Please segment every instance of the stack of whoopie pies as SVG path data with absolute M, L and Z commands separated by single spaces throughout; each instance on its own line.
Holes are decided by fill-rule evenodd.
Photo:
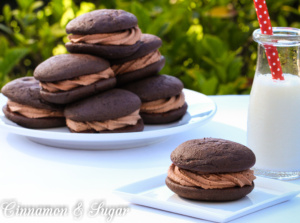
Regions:
M 143 34 L 138 26 L 137 18 L 132 14 L 122 10 L 104 9 L 93 11 L 79 16 L 68 23 L 66 29 L 69 41 L 65 46 L 70 53 L 54 56 L 46 60 L 36 67 L 33 78 L 15 80 L 4 87 L 2 91 L 10 100 L 3 110 L 7 118 L 25 127 L 34 128 L 40 128 L 57 127 L 63 124 L 68 126 L 71 132 L 122 132 L 143 131 L 144 123 L 151 124 L 159 124 L 172 122 L 178 120 L 186 113 L 187 107 L 182 89 L 183 85 L 179 79 L 166 75 L 158 75 L 159 71 L 164 67 L 165 59 L 158 50 L 162 43 L 159 37 L 149 34 Z M 17 100 L 15 95 L 20 95 L 25 93 L 28 97 L 33 97 L 33 102 L 39 100 L 40 104 L 21 99 Z M 27 113 L 37 113 L 36 108 L 60 112 L 52 112 L 49 118 L 50 112 L 42 110 L 48 116 L 32 114 Z M 49 120 L 60 120 L 49 124 L 45 124 Z M 27 119 L 35 121 L 29 126 Z M 33 94 L 33 87 L 38 93 Z M 35 107 L 30 109 L 26 107 L 31 106 Z

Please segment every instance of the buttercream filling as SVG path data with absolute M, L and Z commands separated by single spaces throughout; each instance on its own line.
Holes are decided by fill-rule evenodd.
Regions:
M 60 81 L 54 82 L 41 82 L 40 84 L 43 89 L 49 92 L 53 92 L 66 91 L 76 88 L 80 86 L 86 86 L 94 83 L 100 80 L 109 78 L 114 77 L 114 73 L 112 69 L 109 66 L 109 68 L 105 70 L 98 73 L 80 76 L 73 79 Z
M 31 106 L 20 104 L 19 103 L 8 100 L 7 105 L 8 108 L 11 112 L 20 114 L 21 115 L 28 118 L 39 118 L 58 117 L 64 117 L 63 113 L 62 111 L 45 109 L 31 107 Z
M 116 75 L 122 74 L 130 72 L 141 69 L 160 60 L 161 56 L 160 52 L 157 50 L 156 50 L 140 58 L 123 63 L 124 64 L 113 65 L 112 68 Z
M 112 45 L 132 45 L 139 41 L 141 37 L 141 31 L 138 26 L 119 32 L 109 33 L 105 33 L 86 35 L 69 35 L 68 38 L 72 43 L 86 43 L 91 44 Z
M 113 130 L 125 127 L 131 125 L 136 125 L 139 119 L 141 119 L 140 115 L 139 114 L 139 109 L 134 112 L 126 116 L 118 118 L 113 120 L 109 120 L 102 122 L 95 121 L 91 122 L 80 122 L 74 121 L 70 119 L 66 119 L 66 123 L 68 127 L 72 130 L 76 132 L 81 132 L 90 130 L 94 130 L 98 132 L 100 131 L 109 130 Z
M 153 101 L 147 102 L 143 102 L 141 106 L 141 112 L 148 113 L 162 113 L 177 109 L 181 107 L 185 104 L 185 97 L 183 92 L 182 91 L 179 95 L 175 96 L 165 99 L 161 99 Z
M 179 168 L 179 167 L 173 164 L 169 168 L 168 173 L 168 177 L 175 182 L 181 185 L 186 186 L 193 186 L 200 187 L 204 189 L 220 189 L 234 187 L 239 186 L 237 187 L 242 187 L 248 185 L 252 185 L 253 180 L 257 178 L 254 175 L 254 171 L 249 169 L 244 171 L 231 173 L 213 174 L 201 174 L 197 172 L 194 172 Z

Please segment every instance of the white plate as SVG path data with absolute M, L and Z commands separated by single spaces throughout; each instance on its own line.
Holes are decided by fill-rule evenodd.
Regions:
M 297 195 L 300 191 L 300 186 L 285 182 L 259 177 L 255 181 L 255 187 L 253 191 L 245 197 L 237 201 L 223 202 L 208 202 L 194 201 L 182 198 L 172 192 L 165 184 L 166 173 L 152 178 L 141 181 L 119 188 L 115 191 L 118 195 L 129 202 L 162 210 L 216 222 L 227 222 L 245 215 L 282 202 L 289 200 Z
M 121 149 L 145 146 L 148 145 L 159 142 L 175 134 L 183 132 L 201 126 L 212 118 L 216 112 L 216 105 L 210 98 L 200 93 L 190 90 L 184 89 L 184 92 L 188 106 L 188 110 L 181 120 L 170 124 L 162 125 L 145 125 L 145 128 L 143 132 L 126 133 L 107 133 L 103 134 L 79 133 L 70 133 L 66 127 L 37 130 L 22 127 L 6 119 L 1 109 L 0 116 L 0 129 L 16 134 L 28 137 L 31 140 L 38 143 L 50 146 L 74 149 L 95 149 L 99 150 L 108 149 Z M 7 101 L 3 95 L 0 95 L 0 107 L 2 107 Z

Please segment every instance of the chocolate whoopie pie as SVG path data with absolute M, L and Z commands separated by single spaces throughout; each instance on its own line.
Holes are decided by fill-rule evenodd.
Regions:
M 184 95 L 182 91 L 183 87 L 183 83 L 175 77 L 167 75 L 155 75 L 123 86 L 123 88 L 132 92 L 139 96 L 142 102 L 140 114 L 143 119 L 144 123 L 149 124 L 158 124 L 169 123 L 175 121 L 179 119 L 185 114 L 187 109 L 187 104 Z
M 141 102 L 138 96 L 128 91 L 120 89 L 113 89 L 82 100 L 69 105 L 66 107 L 64 112 L 67 125 L 71 132 L 86 133 L 92 133 L 97 132 L 106 133 L 129 132 L 143 131 L 144 125 L 139 113 Z
M 165 59 L 160 53 L 158 49 L 162 44 L 162 42 L 160 38 L 154 35 L 148 34 L 142 34 L 141 41 L 141 45 L 139 49 L 135 53 L 130 56 L 117 60 L 110 60 L 113 69 L 116 75 L 117 81 L 118 86 L 140 79 L 153 75 L 157 74 L 163 67 L 165 63 Z
M 66 43 L 67 50 L 72 53 L 80 53 L 96 55 L 108 59 L 113 59 L 125 57 L 130 55 L 137 51 L 140 46 L 141 31 L 137 24 L 137 18 L 132 14 L 123 10 L 109 9 L 102 9 L 86 13 L 77 17 L 69 22 L 66 27 L 66 32 L 71 35 L 68 36 L 70 42 Z
M 255 177 L 252 170 L 249 169 L 255 164 L 256 159 L 254 153 L 247 147 L 238 143 L 223 139 L 209 138 L 205 138 L 186 141 L 177 147 L 171 154 L 171 159 L 173 163 L 168 170 L 168 176 L 166 179 L 166 185 L 175 193 L 182 197 L 195 200 L 218 201 L 228 201 L 240 199 L 252 191 L 254 187 L 253 181 Z
M 114 87 L 116 85 L 116 81 L 114 73 L 112 70 L 108 61 L 101 58 L 89 55 L 79 54 L 64 54 L 60 55 L 54 56 L 46 60 L 37 66 L 34 72 L 34 77 L 40 81 L 41 89 L 41 96 L 48 102 L 59 104 L 67 104 L 86 97 Z
M 63 113 L 63 107 L 56 105 L 51 104 L 45 101 L 41 98 L 40 91 L 40 87 L 39 82 L 32 77 L 22 77 L 14 80 L 6 84 L 2 89 L 2 93 L 8 98 L 8 102 L 2 109 L 6 117 L 10 120 L 24 127 L 31 128 L 47 128 L 65 126 L 65 119 Z

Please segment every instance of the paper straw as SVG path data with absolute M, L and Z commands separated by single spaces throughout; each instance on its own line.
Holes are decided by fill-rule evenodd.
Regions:
M 262 34 L 271 35 L 273 35 L 273 32 L 270 19 L 269 14 L 265 0 L 253 0 L 254 2 L 255 7 L 257 16 Z M 285 80 L 284 79 L 280 62 L 277 49 L 276 47 L 270 44 L 264 44 L 265 49 L 272 76 L 273 79 Z

